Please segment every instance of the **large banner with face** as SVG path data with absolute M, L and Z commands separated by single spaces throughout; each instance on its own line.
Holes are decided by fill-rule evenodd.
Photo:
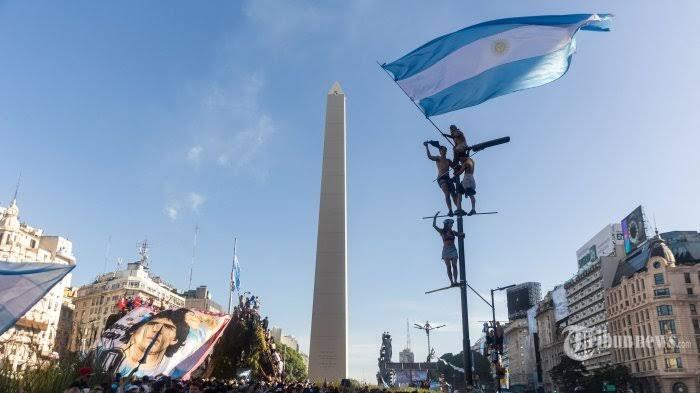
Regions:
M 124 376 L 130 375 L 143 376 L 167 375 L 173 377 L 181 377 L 199 365 L 209 352 L 229 321 L 230 316 L 209 314 L 184 308 L 160 311 L 150 306 L 142 306 L 132 310 L 103 332 L 102 336 L 96 342 L 96 359 L 103 370 L 115 373 L 120 373 Z

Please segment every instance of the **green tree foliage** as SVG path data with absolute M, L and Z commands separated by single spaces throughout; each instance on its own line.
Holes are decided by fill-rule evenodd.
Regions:
M 474 374 L 475 381 L 478 380 L 478 384 L 483 386 L 487 389 L 494 389 L 495 384 L 492 374 L 490 361 L 478 352 L 472 350 L 472 360 L 474 367 Z M 464 374 L 441 362 L 438 365 L 438 372 L 444 375 L 447 383 L 452 384 L 454 388 L 462 390 L 464 387 Z M 447 353 L 439 357 L 450 364 L 460 368 L 464 368 L 463 363 L 463 357 L 462 352 L 457 354 Z
M 614 366 L 610 365 L 593 371 L 586 379 L 586 391 L 595 392 L 603 391 L 604 384 L 613 384 L 616 386 L 618 391 L 625 391 L 629 388 L 632 381 L 630 370 L 626 367 L 622 365 L 616 365 Z
M 252 318 L 238 318 L 234 316 L 214 349 L 208 366 L 205 375 L 220 378 L 236 378 L 239 372 L 250 369 L 252 373 L 252 377 L 262 381 L 273 374 L 273 366 L 269 357 L 270 349 L 265 337 L 265 333 L 259 320 Z
M 587 381 L 586 378 L 587 371 L 584 365 L 579 361 L 574 360 L 566 356 L 562 356 L 560 363 L 550 371 L 550 376 L 554 384 L 559 388 L 559 392 L 564 393 L 574 393 L 576 388 L 585 386 Z
M 302 357 L 297 351 L 281 343 L 276 345 L 278 350 L 284 361 L 285 382 L 292 382 L 301 381 L 307 379 L 307 371 L 306 366 Z

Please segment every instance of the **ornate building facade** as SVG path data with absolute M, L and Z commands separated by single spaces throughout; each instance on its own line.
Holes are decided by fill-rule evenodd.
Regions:
M 638 252 L 631 254 L 619 268 L 612 287 L 606 291 L 605 299 L 608 310 L 608 329 L 613 339 L 612 355 L 614 363 L 627 366 L 635 379 L 635 392 L 650 393 L 664 392 L 683 393 L 700 393 L 700 316 L 698 312 L 700 305 L 700 260 L 695 260 L 699 255 L 678 261 L 661 236 L 657 236 L 646 243 Z M 685 250 L 673 251 L 682 258 L 691 243 L 687 241 L 681 245 Z
M 64 288 L 70 286 L 71 276 L 70 272 L 57 284 L 6 332 L 0 336 L 0 358 L 7 360 L 14 369 L 23 369 L 41 362 L 58 358 L 58 352 L 55 344 L 59 328 L 61 309 L 64 299 Z M 12 262 L 35 262 L 74 265 L 76 261 L 72 251 L 72 243 L 64 237 L 44 235 L 43 230 L 19 221 L 19 209 L 15 200 L 6 208 L 0 207 L 0 260 Z
M 528 378 L 536 370 L 536 366 L 528 354 L 528 350 L 530 350 L 529 339 L 529 331 L 526 317 L 510 321 L 504 328 L 504 365 L 506 365 L 509 373 L 509 384 L 512 390 L 518 385 L 524 390 L 528 385 Z
M 144 242 L 139 249 L 140 258 L 137 262 L 128 263 L 126 269 L 115 271 L 100 275 L 91 283 L 77 289 L 74 301 L 75 306 L 73 330 L 71 336 L 71 351 L 85 352 L 90 349 L 97 338 L 104 330 L 108 317 L 118 311 L 117 302 L 120 298 L 134 298 L 139 297 L 145 302 L 152 301 L 154 305 L 164 308 L 177 308 L 185 306 L 185 298 L 176 291 L 175 287 L 152 273 L 149 268 L 147 243 Z

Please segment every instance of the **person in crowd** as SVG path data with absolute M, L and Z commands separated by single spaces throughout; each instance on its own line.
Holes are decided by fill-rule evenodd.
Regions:
M 436 222 L 439 211 L 433 216 L 433 228 L 438 232 L 442 239 L 443 243 L 442 258 L 446 266 L 448 278 L 449 278 L 451 287 L 452 286 L 458 285 L 458 267 L 457 269 L 458 252 L 455 246 L 455 238 L 461 235 L 451 229 L 454 222 L 452 219 L 447 219 L 443 221 L 443 227 L 441 228 L 437 226 Z
M 450 125 L 450 134 L 443 133 L 441 134 L 447 138 L 452 139 L 454 144 L 453 151 L 453 158 L 455 162 L 459 162 L 460 158 L 465 155 L 468 148 L 467 142 L 465 136 L 461 130 L 455 125 Z
M 428 159 L 436 163 L 437 171 L 438 175 L 437 182 L 444 195 L 446 205 L 448 209 L 448 215 L 450 216 L 454 215 L 452 207 L 452 201 L 454 201 L 458 211 L 461 211 L 461 201 L 456 193 L 454 186 L 450 178 L 449 169 L 453 166 L 453 162 L 447 158 L 447 148 L 434 141 L 426 141 L 424 144 Z M 430 151 L 429 145 L 438 146 L 439 156 L 432 155 Z
M 142 300 L 140 296 L 138 295 L 134 298 L 133 303 L 133 308 L 137 308 L 141 306 L 142 304 Z
M 494 330 L 495 334 L 495 338 L 496 348 L 498 352 L 502 354 L 503 350 L 504 336 L 504 329 L 500 322 L 496 322 L 496 325 Z
M 471 203 L 471 210 L 466 214 L 469 216 L 476 214 L 475 206 L 476 200 L 475 196 L 476 194 L 476 187 L 474 175 L 475 164 L 473 159 L 467 154 L 460 158 L 459 165 L 455 168 L 454 173 L 455 181 L 459 181 L 459 176 L 463 175 L 461 182 L 458 183 L 457 192 L 459 193 L 458 197 L 461 201 L 461 194 L 469 198 Z

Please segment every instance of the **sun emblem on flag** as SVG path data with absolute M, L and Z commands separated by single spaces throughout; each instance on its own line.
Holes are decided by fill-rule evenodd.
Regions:
M 493 45 L 493 50 L 497 55 L 501 55 L 505 53 L 508 49 L 508 42 L 502 39 L 498 39 L 500 40 L 495 41 Z

